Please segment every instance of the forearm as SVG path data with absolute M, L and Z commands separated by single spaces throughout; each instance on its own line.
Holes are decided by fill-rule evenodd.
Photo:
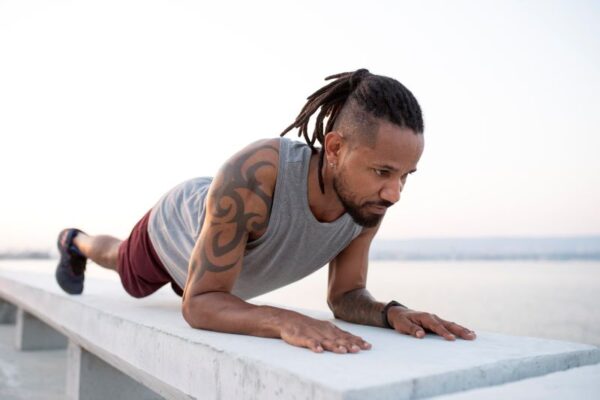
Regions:
M 334 299 L 330 299 L 329 305 L 335 316 L 337 318 L 354 323 L 379 327 L 384 327 L 381 313 L 386 304 L 376 301 L 366 289 L 357 289 L 343 294 Z
M 322 321 L 291 311 L 268 306 L 258 306 L 250 304 L 226 292 L 215 291 L 194 295 L 184 299 L 183 308 L 183 315 L 187 322 L 194 328 L 264 337 L 279 338 L 292 345 L 308 348 L 317 353 L 325 350 L 340 353 L 352 353 L 370 349 L 371 345 L 361 338 L 341 330 L 330 321 Z
M 259 306 L 248 303 L 229 293 L 223 292 L 208 292 L 185 299 L 183 306 L 183 315 L 188 324 L 194 328 L 223 332 L 265 337 L 280 338 L 280 328 L 284 320 L 303 317 L 300 313 L 269 306 Z

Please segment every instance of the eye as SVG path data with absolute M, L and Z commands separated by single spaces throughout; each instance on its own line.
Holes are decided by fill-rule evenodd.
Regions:
M 373 169 L 373 170 L 377 176 L 384 177 L 389 175 L 389 171 L 388 170 L 380 169 Z

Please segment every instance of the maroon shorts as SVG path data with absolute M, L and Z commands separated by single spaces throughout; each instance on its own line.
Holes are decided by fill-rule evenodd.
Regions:
M 147 296 L 153 293 L 164 285 L 170 283 L 174 291 L 181 297 L 184 292 L 171 277 L 163 265 L 155 251 L 151 243 L 148 232 L 148 223 L 150 215 L 150 210 L 144 216 L 134 227 L 129 237 L 119 245 L 118 253 L 117 270 L 120 276 L 123 286 L 128 293 L 134 297 L 139 298 Z

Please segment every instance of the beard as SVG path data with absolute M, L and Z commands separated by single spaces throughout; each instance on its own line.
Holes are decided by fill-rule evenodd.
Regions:
M 345 210 L 351 217 L 356 224 L 368 228 L 377 226 L 383 217 L 383 214 L 370 213 L 367 207 L 374 205 L 388 207 L 392 205 L 393 203 L 383 200 L 366 202 L 362 204 L 357 203 L 353 198 L 351 192 L 348 188 L 345 179 L 340 174 L 339 177 L 333 177 L 333 187 L 336 194 L 343 206 Z

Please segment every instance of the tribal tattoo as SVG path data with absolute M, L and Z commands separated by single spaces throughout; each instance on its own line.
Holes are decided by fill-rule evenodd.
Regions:
M 267 228 L 273 195 L 264 191 L 264 183 L 257 177 L 263 168 L 276 170 L 276 166 L 272 161 L 265 161 L 272 158 L 272 153 L 278 154 L 278 149 L 270 145 L 264 145 L 241 154 L 224 166 L 217 186 L 211 188 L 209 206 L 207 210 L 207 222 L 211 221 L 206 234 L 201 244 L 199 260 L 193 257 L 190 271 L 193 275 L 194 281 L 199 281 L 207 271 L 217 273 L 227 271 L 241 264 L 244 252 L 239 246 L 245 246 L 247 234 L 252 233 L 259 235 L 263 233 Z

